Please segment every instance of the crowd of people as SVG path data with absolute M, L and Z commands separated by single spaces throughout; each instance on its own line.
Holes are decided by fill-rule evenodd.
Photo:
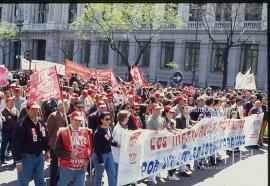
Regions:
M 1 138 L 1 165 L 4 166 L 11 151 L 14 165 L 18 173 L 18 186 L 26 186 L 33 179 L 36 185 L 46 185 L 44 177 L 44 167 L 45 161 L 50 162 L 50 186 L 65 186 L 71 184 L 81 186 L 85 184 L 85 175 L 93 176 L 94 186 L 101 186 L 103 173 L 106 169 L 109 186 L 115 186 L 117 183 L 119 156 L 121 145 L 121 136 L 128 130 L 146 129 L 160 131 L 164 130 L 173 131 L 192 127 L 202 119 L 206 117 L 222 117 L 239 119 L 254 114 L 264 113 L 258 144 L 250 148 L 261 148 L 263 144 L 263 137 L 267 124 L 268 110 L 267 93 L 260 91 L 246 91 L 229 89 L 223 90 L 219 89 L 213 90 L 209 87 L 205 89 L 196 87 L 196 94 L 192 96 L 184 94 L 181 86 L 162 85 L 158 83 L 151 83 L 143 87 L 136 87 L 131 83 L 120 81 L 120 90 L 114 91 L 109 83 L 102 83 L 102 90 L 98 87 L 96 79 L 92 76 L 89 80 L 79 79 L 74 73 L 70 79 L 60 78 L 60 82 L 63 98 L 60 100 L 53 97 L 38 103 L 29 102 L 29 75 L 15 73 L 9 80 L 9 85 L 0 90 L 0 116 Z M 203 159 L 194 160 L 194 165 L 187 164 L 168 171 L 168 180 L 179 181 L 181 176 L 190 177 L 196 169 L 204 170 L 206 164 L 215 165 L 222 160 L 219 155 Z M 158 174 L 147 178 L 149 185 L 155 185 Z M 236 153 L 240 150 L 235 148 Z M 232 151 L 228 151 L 229 156 Z

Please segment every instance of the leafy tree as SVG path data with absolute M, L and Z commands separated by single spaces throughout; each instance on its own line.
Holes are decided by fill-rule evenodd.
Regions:
M 128 69 L 129 74 L 131 67 L 131 63 L 125 55 L 123 50 L 121 50 L 115 38 L 116 34 L 121 33 L 123 41 L 129 41 L 133 38 L 138 45 L 141 40 L 140 35 L 144 35 L 144 41 L 146 40 L 144 47 L 139 47 L 135 62 L 133 63 L 138 65 L 141 57 L 146 48 L 150 45 L 152 39 L 160 32 L 171 26 L 180 26 L 180 19 L 176 4 L 162 4 L 140 3 L 136 4 L 126 3 L 88 3 L 83 14 L 83 15 L 79 17 L 71 24 L 71 28 L 77 36 L 83 40 L 91 40 L 91 36 L 94 34 L 101 34 L 109 43 L 111 49 L 121 56 L 122 60 Z
M 212 3 L 208 4 L 213 11 L 205 11 L 201 14 L 202 16 L 202 22 L 203 27 L 209 38 L 213 43 L 219 43 L 217 38 L 214 37 L 217 32 L 213 26 L 213 20 L 215 20 L 217 24 L 219 24 L 220 29 L 224 32 L 226 40 L 222 43 L 226 47 L 222 48 L 223 52 L 223 66 L 224 64 L 223 75 L 222 88 L 226 88 L 227 84 L 228 68 L 228 60 L 230 49 L 244 45 L 246 42 L 250 41 L 249 39 L 261 29 L 259 28 L 252 31 L 249 27 L 240 26 L 244 24 L 245 19 L 247 19 L 246 12 L 253 12 L 257 9 L 253 6 L 246 6 L 245 11 L 243 11 L 243 3 L 231 4 L 233 3 Z M 259 10 L 259 11 L 261 15 L 261 10 Z

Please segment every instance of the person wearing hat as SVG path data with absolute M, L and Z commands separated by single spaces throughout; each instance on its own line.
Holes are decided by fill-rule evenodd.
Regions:
M 15 161 L 18 174 L 17 183 L 19 185 L 28 185 L 32 178 L 34 179 L 35 185 L 46 186 L 46 183 L 44 177 L 44 160 L 49 161 L 50 157 L 49 148 L 50 150 L 47 128 L 45 124 L 38 116 L 39 108 L 40 108 L 38 104 L 32 102 L 28 102 L 26 106 L 27 116 L 19 120 L 17 129 L 11 143 L 12 145 L 12 150 Z M 45 154 L 42 152 L 45 151 Z
M 13 90 L 15 98 L 15 106 L 17 110 L 20 110 L 22 103 L 26 101 L 26 99 L 22 97 L 22 94 L 21 87 L 15 87 Z
M 176 106 L 174 106 L 175 112 L 175 116 L 179 116 L 177 115 L 181 114 L 181 110 L 183 109 L 181 109 L 183 106 L 184 105 L 187 103 L 187 99 L 183 96 L 177 96 L 175 99 Z
M 66 120 L 65 117 L 65 113 L 69 108 L 69 102 L 66 98 L 64 101 L 65 102 L 59 101 L 57 107 L 57 111 L 54 112 L 49 115 L 47 122 L 48 134 L 50 146 L 50 155 L 51 159 L 50 166 L 50 185 L 52 186 L 56 186 L 59 178 L 58 165 L 58 158 L 55 153 L 54 151 L 55 141 L 56 143 L 57 132 L 60 127 L 64 127 L 67 126 Z
M 164 108 L 164 110 L 163 125 L 165 129 L 171 132 L 175 130 L 176 130 L 176 122 L 174 118 L 173 120 L 175 111 L 174 108 L 170 105 L 166 105 Z M 175 172 L 176 174 L 176 169 L 172 169 L 168 171 L 168 179 L 172 181 L 177 181 L 181 180 L 176 176 Z
M 2 134 L 1 153 L 1 164 L 6 164 L 5 161 L 6 160 L 5 153 L 7 149 L 8 145 L 11 141 L 17 126 L 17 120 L 19 115 L 19 111 L 15 108 L 15 97 L 8 97 L 10 98 L 6 98 L 6 105 L 5 109 L 1 112 L 1 114 L 3 118 Z
M 98 127 L 99 125 L 100 127 L 100 120 L 99 118 L 102 113 L 107 111 L 107 107 L 104 101 L 98 101 L 97 104 L 97 111 L 96 111 L 89 115 L 88 120 L 88 126 L 94 133 L 95 131 Z
M 77 186 L 85 186 L 85 175 L 87 167 L 89 161 L 89 157 L 91 154 L 91 139 L 90 135 L 92 134 L 92 130 L 84 127 L 81 127 L 81 123 L 83 119 L 82 113 L 75 111 L 70 114 L 70 125 L 67 127 L 61 127 L 58 132 L 55 145 L 55 153 L 59 160 L 59 172 L 60 178 L 57 185 L 63 186 L 67 186 L 73 179 L 73 185 Z
M 146 125 L 146 129 L 158 131 L 162 131 L 164 127 L 163 125 L 163 121 L 161 117 L 161 111 L 162 107 L 157 103 L 154 103 L 152 106 L 152 114 L 147 118 Z M 150 185 L 156 185 L 157 181 L 156 180 L 156 176 L 154 175 L 149 177 L 148 178 L 149 183 L 150 181 Z

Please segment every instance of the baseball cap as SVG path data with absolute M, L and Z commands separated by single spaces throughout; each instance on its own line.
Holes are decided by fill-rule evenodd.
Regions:
M 97 105 L 99 105 L 97 106 L 101 108 L 102 106 L 103 108 L 106 107 L 107 107 L 104 101 L 98 101 Z
M 82 122 L 83 118 L 83 117 L 81 113 L 77 111 L 72 112 L 69 116 L 69 117 L 77 120 L 81 120 Z
M 40 107 L 37 103 L 28 101 L 26 104 L 26 107 L 29 108 L 40 108 Z
M 162 108 L 159 104 L 155 103 L 152 105 L 152 110 L 156 109 L 157 108 L 161 109 Z
M 171 112 L 175 112 L 175 110 L 172 106 L 168 105 L 167 104 L 164 108 L 164 111 L 167 112 L 167 111 Z

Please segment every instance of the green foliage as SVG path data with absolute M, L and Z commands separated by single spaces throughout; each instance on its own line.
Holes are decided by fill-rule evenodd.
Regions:
M 172 68 L 175 69 L 179 68 L 179 65 L 173 61 L 169 63 L 166 65 Z
M 17 32 L 16 25 L 8 22 L 2 22 L 4 21 L 0 22 L 0 39 L 15 39 L 17 34 Z
M 124 37 L 130 36 L 131 34 L 138 33 L 141 29 L 142 25 L 148 26 L 150 33 L 155 34 L 162 30 L 169 25 L 173 25 L 180 26 L 180 19 L 179 14 L 176 9 L 176 4 L 169 4 L 171 3 L 164 4 L 142 3 L 135 4 L 127 3 L 88 3 L 83 14 L 83 15 L 79 17 L 72 23 L 70 28 L 74 31 L 74 33 L 82 39 L 90 39 L 92 33 L 97 33 L 112 39 L 114 31 L 119 31 L 123 32 Z

